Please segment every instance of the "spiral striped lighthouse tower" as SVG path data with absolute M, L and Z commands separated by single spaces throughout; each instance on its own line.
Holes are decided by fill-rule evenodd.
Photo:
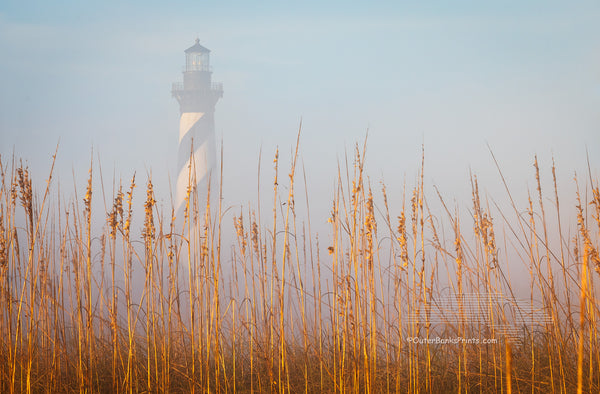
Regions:
M 215 147 L 214 114 L 216 104 L 223 94 L 222 83 L 212 83 L 212 73 L 210 65 L 210 50 L 201 45 L 198 38 L 192 47 L 185 50 L 186 61 L 183 73 L 183 82 L 174 83 L 172 89 L 172 96 L 176 98 L 179 103 L 181 116 L 180 118 L 178 160 L 175 209 L 179 210 L 183 205 L 189 187 L 205 185 L 209 178 L 210 172 L 214 165 L 216 156 Z

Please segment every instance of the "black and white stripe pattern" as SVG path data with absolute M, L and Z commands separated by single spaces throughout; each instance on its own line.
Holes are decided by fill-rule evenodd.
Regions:
M 214 122 L 211 115 L 201 112 L 185 112 L 181 114 L 180 124 L 178 160 L 178 170 L 176 192 L 176 211 L 182 207 L 189 190 L 198 185 L 203 184 L 207 181 L 215 159 Z M 203 189 L 198 191 L 202 193 Z

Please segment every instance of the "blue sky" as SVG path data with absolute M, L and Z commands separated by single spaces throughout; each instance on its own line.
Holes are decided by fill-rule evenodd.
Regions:
M 420 162 L 421 143 L 426 147 L 426 180 L 465 206 L 470 205 L 468 175 L 470 168 L 492 196 L 502 190 L 487 144 L 493 149 L 510 183 L 518 192 L 533 184 L 532 155 L 538 154 L 543 169 L 549 170 L 552 155 L 557 161 L 561 183 L 570 185 L 573 171 L 586 172 L 586 148 L 594 175 L 598 176 L 600 156 L 600 5 L 596 2 L 521 1 L 495 2 L 429 2 L 417 5 L 400 2 L 206 2 L 200 1 L 146 2 L 3 1 L 0 7 L 0 152 L 4 160 L 15 151 L 43 178 L 56 144 L 60 141 L 58 166 L 61 182 L 69 184 L 73 167 L 79 180 L 85 177 L 92 148 L 101 161 L 106 176 L 130 177 L 133 172 L 152 173 L 157 183 L 166 185 L 175 168 L 179 108 L 170 94 L 171 83 L 180 80 L 185 50 L 198 37 L 212 52 L 213 80 L 223 82 L 225 94 L 216 107 L 216 133 L 224 142 L 227 202 L 241 204 L 255 201 L 257 159 L 262 148 L 265 180 L 271 176 L 270 162 L 278 145 L 283 162 L 287 163 L 301 118 L 303 123 L 301 150 L 312 198 L 318 201 L 317 215 L 324 219 L 332 197 L 337 161 L 369 132 L 367 165 L 374 187 L 383 179 L 398 198 L 404 181 L 412 185 Z M 160 187 L 164 204 L 168 199 L 165 187 Z

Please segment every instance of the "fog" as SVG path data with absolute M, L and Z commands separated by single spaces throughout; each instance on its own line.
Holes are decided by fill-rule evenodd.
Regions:
M 3 161 L 21 157 L 31 170 L 38 188 L 42 188 L 58 145 L 55 179 L 66 199 L 73 198 L 73 181 L 81 199 L 92 157 L 96 182 L 104 181 L 106 201 L 111 201 L 113 179 L 127 181 L 136 172 L 139 186 L 152 176 L 159 207 L 169 212 L 177 159 L 179 105 L 171 96 L 171 83 L 180 80 L 185 59 L 183 51 L 196 40 L 211 50 L 212 80 L 224 83 L 224 95 L 215 108 L 217 151 L 223 147 L 223 205 L 234 213 L 257 205 L 259 187 L 263 206 L 272 207 L 273 157 L 279 147 L 282 178 L 287 176 L 297 135 L 301 127 L 299 164 L 305 171 L 314 233 L 325 234 L 338 168 L 352 165 L 354 146 L 367 140 L 366 167 L 370 182 L 380 199 L 381 182 L 385 182 L 395 214 L 401 207 L 403 188 L 415 186 L 424 146 L 426 188 L 432 197 L 435 184 L 450 205 L 466 212 L 471 205 L 470 172 L 478 176 L 482 193 L 506 209 L 508 199 L 491 153 L 496 158 L 516 202 L 525 209 L 528 190 L 535 191 L 533 157 L 538 154 L 545 190 L 552 192 L 550 167 L 555 159 L 559 183 L 567 205 L 574 201 L 573 174 L 588 175 L 598 178 L 600 166 L 600 6 L 594 2 L 483 3 L 468 1 L 414 5 L 305 2 L 301 4 L 179 1 L 166 4 L 154 2 L 33 2 L 6 1 L 0 5 L 0 149 Z M 97 188 L 98 217 L 104 217 L 104 198 Z M 297 192 L 304 196 L 304 181 Z M 138 189 L 140 202 L 145 194 Z

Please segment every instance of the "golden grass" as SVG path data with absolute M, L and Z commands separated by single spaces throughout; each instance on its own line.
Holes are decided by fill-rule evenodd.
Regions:
M 310 222 L 297 217 L 297 144 L 287 180 L 279 176 L 279 153 L 275 153 L 272 225 L 262 223 L 260 209 L 244 208 L 233 217 L 233 228 L 222 221 L 226 209 L 213 197 L 200 207 L 198 190 L 190 187 L 181 219 L 157 210 L 152 180 L 147 178 L 143 206 L 134 205 L 135 178 L 116 188 L 102 228 L 92 220 L 93 176 L 91 168 L 84 197 L 65 204 L 57 192 L 51 206 L 53 163 L 42 195 L 34 191 L 28 169 L 17 163 L 0 162 L 0 392 L 203 392 L 340 393 L 538 392 L 549 393 L 600 392 L 600 362 L 598 278 L 599 274 L 600 193 L 597 179 L 585 182 L 588 193 L 574 195 L 577 231 L 565 240 L 554 165 L 554 213 L 549 214 L 543 197 L 538 162 L 534 160 L 537 198 L 530 198 L 522 210 L 506 190 L 514 214 L 498 211 L 506 226 L 498 226 L 487 201 L 480 197 L 477 177 L 471 175 L 472 201 L 467 223 L 457 208 L 451 211 L 439 193 L 432 201 L 426 198 L 422 163 L 416 186 L 405 191 L 396 220 L 384 185 L 377 195 L 365 174 L 364 161 L 366 146 L 356 148 L 353 164 L 339 168 L 329 221 L 329 238 L 313 236 Z M 518 252 L 530 274 L 525 303 L 508 271 L 509 258 Z M 222 245 L 222 232 L 232 230 L 236 240 L 233 245 Z M 472 339 L 480 342 L 439 343 L 452 338 Z M 134 209 L 144 213 L 144 223 L 134 223 Z M 433 216 L 431 205 L 438 204 L 444 215 Z M 283 181 L 288 194 L 283 202 L 280 196 Z M 139 236 L 131 229 L 144 226 Z

